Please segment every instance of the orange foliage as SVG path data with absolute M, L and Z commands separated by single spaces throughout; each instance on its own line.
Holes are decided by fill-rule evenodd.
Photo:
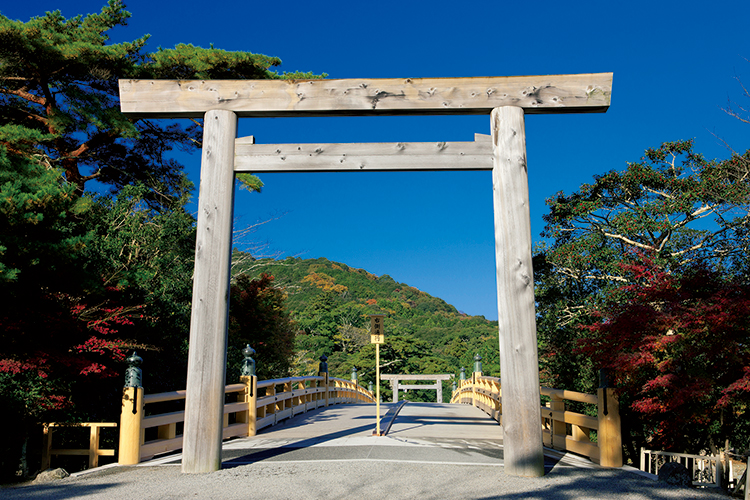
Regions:
M 335 279 L 327 274 L 313 272 L 303 278 L 301 282 L 307 282 L 326 292 L 342 293 L 348 289 L 345 285 L 335 284 Z

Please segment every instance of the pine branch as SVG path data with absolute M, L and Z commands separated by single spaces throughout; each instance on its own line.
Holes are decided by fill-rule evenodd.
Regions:
M 25 90 L 28 87 L 23 87 L 17 90 L 12 90 L 4 88 L 0 88 L 0 93 L 8 94 L 13 95 L 20 97 L 25 100 L 46 107 L 47 103 L 46 99 L 35 95 Z

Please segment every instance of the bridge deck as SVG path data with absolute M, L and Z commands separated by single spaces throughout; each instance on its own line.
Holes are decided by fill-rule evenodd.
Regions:
M 502 466 L 502 428 L 478 409 L 467 405 L 459 405 L 428 403 L 408 403 L 401 409 L 387 436 L 372 436 L 375 426 L 375 406 L 371 404 L 333 406 L 312 411 L 264 429 L 255 437 L 239 439 L 223 444 L 223 462 L 225 468 L 261 462 L 332 461 L 388 461 L 405 462 L 475 464 Z M 181 463 L 179 454 L 146 462 L 142 466 Z M 399 405 L 393 403 L 380 405 L 383 414 Z
M 375 426 L 375 405 L 348 405 L 314 411 L 296 421 L 293 419 L 253 438 L 242 439 L 224 446 L 224 466 L 229 467 L 265 461 L 333 461 L 343 460 L 478 464 L 502 466 L 502 428 L 476 408 L 464 405 L 408 403 L 399 413 L 387 436 L 371 436 Z M 397 404 L 383 405 L 383 413 Z

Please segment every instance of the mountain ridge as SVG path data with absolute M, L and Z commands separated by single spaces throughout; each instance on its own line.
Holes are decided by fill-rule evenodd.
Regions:
M 387 274 L 378 276 L 365 270 L 323 258 L 305 259 L 290 257 L 283 259 L 255 259 L 248 254 L 235 250 L 233 254 L 233 276 L 243 273 L 255 279 L 265 274 L 274 276 L 273 284 L 286 292 L 286 305 L 299 328 L 295 343 L 294 375 L 306 375 L 316 371 L 319 356 L 326 355 L 332 376 L 349 378 L 353 366 L 358 370 L 360 383 L 364 385 L 374 380 L 374 347 L 369 338 L 369 314 L 384 314 L 386 343 L 381 346 L 381 370 L 385 373 L 447 373 L 459 376 L 461 366 L 469 375 L 473 369 L 473 359 L 476 353 L 483 357 L 483 373 L 499 377 L 498 321 L 491 321 L 481 316 L 467 315 L 445 301 L 404 283 L 397 282 Z M 430 400 L 430 391 L 413 391 L 412 400 Z

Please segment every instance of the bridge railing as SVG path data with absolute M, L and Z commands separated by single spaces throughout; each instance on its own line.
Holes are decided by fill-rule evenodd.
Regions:
M 92 423 L 43 423 L 43 445 L 41 461 L 41 471 L 49 469 L 51 465 L 51 460 L 53 456 L 66 455 L 77 455 L 88 456 L 88 468 L 93 468 L 98 466 L 100 456 L 115 456 L 115 449 L 102 449 L 99 447 L 100 443 L 101 428 L 116 428 L 118 423 L 110 422 L 94 422 Z M 89 444 L 88 448 L 60 449 L 53 448 L 52 443 L 53 431 L 59 428 L 89 428 Z
M 373 393 L 352 381 L 336 378 L 329 378 L 327 372 L 317 376 L 295 377 L 258 381 L 256 376 L 241 376 L 241 383 L 225 386 L 225 394 L 236 394 L 235 401 L 224 403 L 224 416 L 223 439 L 255 435 L 258 430 L 309 410 L 334 404 L 366 402 L 376 402 Z M 156 403 L 183 401 L 187 392 L 183 390 L 145 395 L 143 387 L 126 387 L 123 392 L 120 432 L 119 463 L 123 465 L 132 465 L 151 458 L 156 455 L 182 449 L 182 432 L 185 414 L 184 409 L 167 412 L 146 411 L 147 404 L 152 409 Z
M 376 402 L 373 393 L 354 382 L 338 378 L 327 379 L 327 375 L 315 377 L 295 377 L 257 382 L 258 391 L 264 394 L 257 396 L 256 405 L 257 412 L 256 419 L 256 431 L 285 419 L 306 411 L 331 404 L 338 404 L 362 402 Z
M 588 394 L 572 391 L 540 387 L 540 394 L 549 397 L 550 401 L 541 407 L 543 445 L 559 450 L 573 452 L 587 457 L 603 466 L 610 467 L 622 467 L 622 447 L 618 399 L 611 388 L 599 388 L 597 394 Z M 462 380 L 452 395 L 451 403 L 471 404 L 481 409 L 502 425 L 502 387 L 500 378 L 483 376 L 480 372 L 475 372 L 470 379 Z M 598 409 L 596 417 L 568 410 L 567 402 L 577 402 L 593 405 Z

